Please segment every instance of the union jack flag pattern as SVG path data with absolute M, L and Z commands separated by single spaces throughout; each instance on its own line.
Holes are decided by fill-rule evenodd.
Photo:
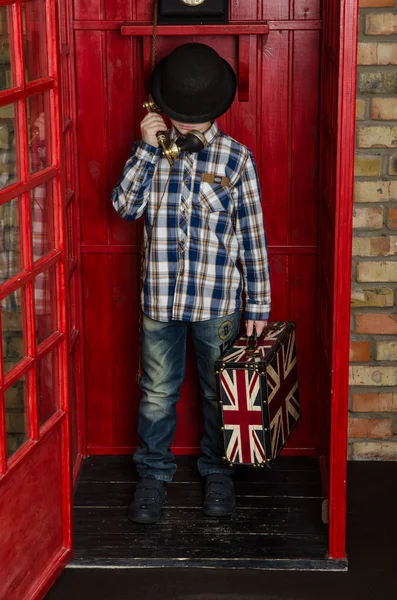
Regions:
M 225 449 L 225 460 L 230 464 L 272 465 L 284 446 L 300 417 L 300 408 L 297 363 L 295 324 L 290 322 L 274 322 L 268 324 L 266 335 L 258 339 L 254 348 L 247 345 L 248 340 L 246 336 L 239 337 L 234 344 L 215 365 L 219 400 L 221 409 L 221 420 Z

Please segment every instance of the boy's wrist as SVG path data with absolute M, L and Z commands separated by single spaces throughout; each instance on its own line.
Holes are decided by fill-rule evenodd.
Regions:
M 256 321 L 268 321 L 270 316 L 270 307 L 267 305 L 249 305 L 247 302 L 246 307 L 244 314 L 244 318 L 247 322 L 249 320 Z
M 153 146 L 141 139 L 137 148 L 136 153 L 137 157 L 143 160 L 146 160 L 153 163 L 157 162 L 157 161 L 161 154 L 161 148 Z

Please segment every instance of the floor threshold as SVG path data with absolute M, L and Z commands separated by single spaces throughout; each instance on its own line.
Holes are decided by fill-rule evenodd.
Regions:
M 163 509 L 161 518 L 155 525 L 137 525 L 127 519 L 127 508 L 131 500 L 138 476 L 134 469 L 131 456 L 94 456 L 84 459 L 74 498 L 74 556 L 67 568 L 133 569 L 140 568 L 196 568 L 229 569 L 347 571 L 348 559 L 328 559 L 328 528 L 321 520 L 322 495 L 320 469 L 317 459 L 310 457 L 280 457 L 272 470 L 237 469 L 234 475 L 238 507 L 236 513 L 227 518 L 206 517 L 201 510 L 203 498 L 203 481 L 197 472 L 195 456 L 177 457 L 178 468 L 173 481 L 168 487 L 167 503 Z

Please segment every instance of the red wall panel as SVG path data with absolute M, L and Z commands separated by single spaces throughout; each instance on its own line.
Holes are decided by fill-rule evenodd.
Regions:
M 82 233 L 82 243 L 90 243 L 103 244 L 107 243 L 107 227 L 106 218 L 108 211 L 106 191 L 106 124 L 105 120 L 107 116 L 105 82 L 102 64 L 102 56 L 106 50 L 104 33 L 97 31 L 76 31 L 76 64 L 79 152 L 80 199 L 81 207 Z
M 309 2 L 306 0 L 294 0 L 293 15 L 293 19 L 301 19 L 305 20 L 316 19 L 320 19 L 320 2 Z
M 112 300 L 111 277 L 112 256 L 105 254 L 84 254 L 82 271 L 84 295 L 85 362 L 86 390 L 88 426 L 88 443 L 94 446 L 101 445 L 110 447 L 113 443 L 113 423 L 115 411 L 114 392 L 114 356 L 111 344 L 111 332 L 113 325 L 113 317 L 114 309 Z M 119 342 L 124 343 L 124 339 Z
M 268 37 L 263 40 L 262 56 L 263 56 L 261 73 L 259 73 L 257 84 L 260 88 L 260 97 L 257 107 L 257 118 L 260 124 L 261 140 L 260 154 L 255 158 L 259 163 L 264 215 L 269 245 L 282 245 L 288 243 L 289 223 L 288 209 L 289 171 L 289 93 L 289 79 L 292 75 L 289 68 L 289 52 L 291 32 L 285 31 L 271 31 Z
M 100 19 L 104 18 L 103 8 L 101 0 L 74 0 L 74 19 Z
M 117 32 L 106 32 L 106 52 L 104 68 L 106 76 L 106 107 L 112 107 L 107 124 L 107 165 L 108 179 L 106 189 L 106 197 L 109 198 L 111 189 L 120 176 L 126 159 L 130 153 L 133 140 L 140 136 L 139 123 L 136 117 L 138 110 L 141 110 L 139 96 L 136 92 L 136 81 L 141 75 L 134 72 L 133 52 L 136 44 L 135 40 L 129 38 L 123 39 Z M 110 243 L 117 244 L 137 244 L 141 223 L 133 223 L 124 221 L 118 216 L 110 202 L 106 202 L 107 218 Z
M 293 83 L 291 103 L 291 200 L 289 209 L 290 221 L 289 242 L 293 244 L 315 245 L 317 233 L 317 219 L 318 157 L 318 146 L 319 136 L 318 113 L 319 63 L 319 31 L 295 31 L 293 35 L 293 46 L 292 73 Z
M 116 444 L 122 446 L 136 445 L 138 441 L 136 426 L 139 401 L 139 387 L 135 380 L 138 366 L 139 331 L 139 322 L 137 317 L 139 313 L 139 279 L 140 267 L 139 260 L 140 254 L 132 254 L 113 254 L 110 258 L 112 274 L 112 321 L 109 366 L 112 370 L 112 380 L 113 384 L 112 403 L 114 426 L 114 436 Z
M 128 452 L 137 444 L 136 421 L 139 399 L 139 388 L 134 380 L 137 366 L 139 281 L 138 275 L 142 222 L 125 222 L 117 216 L 111 204 L 110 193 L 118 179 L 133 142 L 140 135 L 139 123 L 145 113 L 140 104 L 145 98 L 142 53 L 149 45 L 140 38 L 122 37 L 117 29 L 104 31 L 99 21 L 97 30 L 86 29 L 81 23 L 76 33 L 80 150 L 80 172 L 84 266 L 88 440 L 90 452 Z M 218 120 L 220 128 L 252 149 L 258 166 L 262 191 L 264 216 L 269 243 L 272 291 L 272 320 L 296 320 L 297 326 L 304 416 L 289 445 L 290 453 L 314 452 L 315 398 L 313 367 L 316 330 L 316 273 L 319 73 L 319 30 L 305 29 L 304 19 L 316 18 L 318 3 L 310 2 L 307 14 L 302 3 L 295 2 L 295 11 L 303 29 L 291 29 L 292 21 L 286 21 L 285 28 L 272 28 L 268 36 L 252 37 L 249 50 L 249 101 L 241 102 L 237 96 L 230 111 Z M 186 374 L 178 407 L 178 424 L 174 447 L 184 452 L 197 450 L 201 433 L 198 378 L 191 344 L 189 340 Z M 186 38 L 157 38 L 157 60 L 185 41 L 198 41 L 210 44 L 237 69 L 238 65 L 238 38 L 231 36 L 215 38 L 197 36 Z M 292 14 L 292 2 L 260 3 L 231 2 L 231 18 L 237 20 L 261 18 L 286 19 Z M 151 19 L 151 3 L 134 4 L 132 15 L 127 2 L 125 18 Z M 124 19 L 122 3 L 104 2 L 105 18 Z
M 316 338 L 317 321 L 316 310 L 316 290 L 315 286 L 317 265 L 316 256 L 312 254 L 302 254 L 290 256 L 290 277 L 289 296 L 290 300 L 289 319 L 296 323 L 298 365 L 300 380 L 300 393 L 302 417 L 286 447 L 291 448 L 311 448 L 315 455 L 315 392 L 316 356 L 315 347 L 313 342 Z
M 104 18 L 107 19 L 115 19 L 134 20 L 135 18 L 136 4 L 147 4 L 136 0 L 112 0 L 112 2 L 106 2 L 104 8 L 105 15 Z
M 298 19 L 307 20 L 320 18 L 320 2 L 311 0 L 263 0 L 249 1 L 229 0 L 229 21 L 253 21 L 259 19 L 270 20 L 277 20 Z M 153 13 L 152 2 L 138 2 L 138 0 L 74 0 L 75 18 L 79 20 L 97 20 L 102 19 L 148 21 L 152 19 Z

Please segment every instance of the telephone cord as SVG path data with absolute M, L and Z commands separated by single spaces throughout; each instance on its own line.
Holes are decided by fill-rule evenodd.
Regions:
M 155 0 L 154 3 L 153 25 L 152 38 L 152 49 L 151 54 L 152 62 L 151 66 L 153 71 L 155 66 L 156 60 L 156 36 L 157 32 L 158 10 L 158 0 Z
M 153 73 L 156 62 L 156 39 L 158 16 L 158 0 L 154 0 L 153 19 L 152 39 L 151 58 L 151 69 Z M 140 350 L 141 335 L 140 337 L 142 318 L 142 309 L 141 306 L 139 310 L 138 349 L 138 369 L 134 380 L 139 384 L 142 374 L 141 349 Z M 140 294 L 139 301 L 141 301 L 143 287 L 144 273 L 144 263 L 146 247 L 142 242 L 141 249 L 140 276 Z M 157 219 L 157 216 L 166 190 L 168 185 L 171 173 L 171 165 L 166 185 L 159 204 L 152 227 L 153 228 L 154 223 Z
M 146 245 L 142 242 L 141 249 L 140 274 L 140 287 L 139 302 L 141 302 L 142 295 L 144 282 L 145 272 L 144 266 L 146 262 L 145 259 L 146 250 L 148 243 Z M 141 338 L 140 336 L 142 320 L 142 314 L 143 310 L 140 306 L 139 313 L 139 327 L 138 331 L 139 333 L 138 356 L 138 367 L 137 372 L 135 377 L 135 381 L 139 384 L 142 374 L 142 370 L 141 351 L 140 344 Z M 158 215 L 161 207 L 164 196 L 169 184 L 172 170 L 172 166 L 170 164 L 167 180 L 162 194 L 160 199 L 159 204 L 154 217 L 151 229 L 152 232 L 157 219 Z

